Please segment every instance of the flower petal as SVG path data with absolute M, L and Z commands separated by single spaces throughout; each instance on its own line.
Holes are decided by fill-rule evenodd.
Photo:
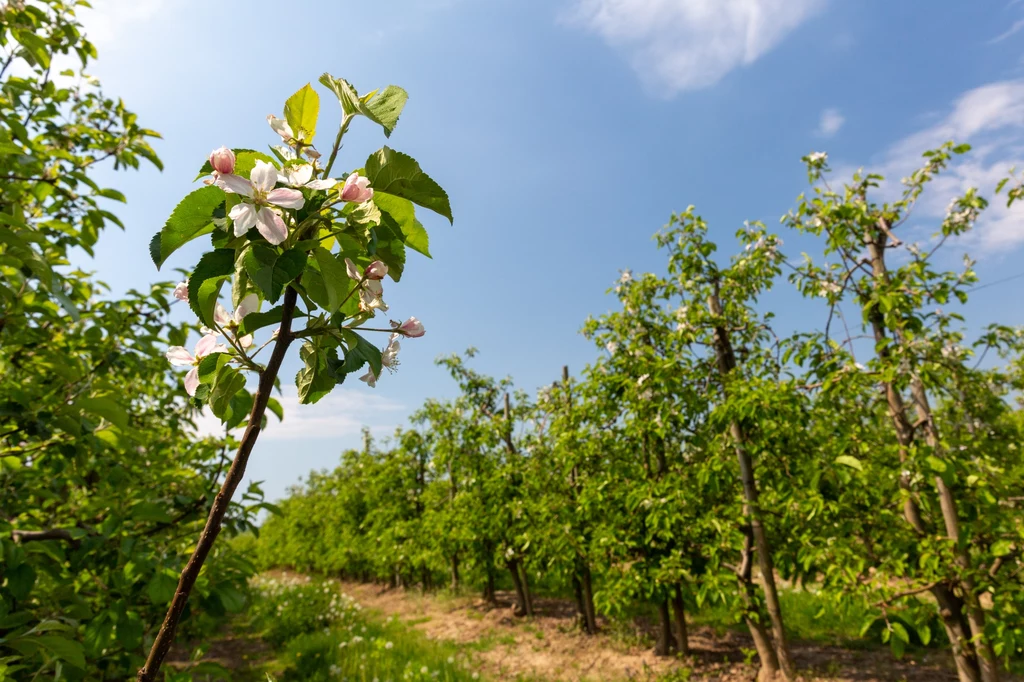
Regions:
M 173 346 L 166 351 L 165 356 L 170 363 L 175 366 L 191 366 L 194 362 L 194 357 L 182 346 Z
M 200 382 L 198 375 L 198 367 L 193 367 L 186 375 L 184 381 L 184 386 L 187 393 L 190 397 L 194 397 Z
M 293 132 L 286 120 L 271 115 L 267 115 L 267 120 L 272 129 L 286 141 L 295 137 Z
M 285 223 L 279 214 L 269 207 L 263 207 L 258 211 L 256 219 L 256 226 L 261 235 L 270 243 L 276 245 L 281 243 L 286 239 L 288 231 Z
M 298 166 L 292 166 L 286 167 L 283 171 L 286 177 L 285 183 L 294 186 L 301 186 L 307 184 L 312 179 L 313 173 L 313 167 L 309 164 L 303 164 Z
M 266 199 L 270 203 L 283 208 L 296 209 L 302 208 L 305 202 L 303 195 L 299 190 L 293 189 L 280 188 L 270 191 Z
M 362 276 L 353 262 L 349 258 L 345 258 L 345 262 L 348 278 L 358 281 L 362 279 Z
M 250 293 L 241 300 L 233 315 L 233 319 L 236 323 L 240 323 L 244 317 L 254 311 L 258 310 L 260 302 L 258 296 L 254 293 Z
M 234 235 L 238 237 L 242 236 L 256 224 L 256 209 L 252 204 L 242 203 L 233 207 L 229 213 L 229 217 L 232 219 L 234 227 Z
M 334 178 L 325 178 L 323 179 L 314 180 L 303 185 L 307 188 L 314 190 L 327 190 L 337 185 L 339 181 Z
M 238 339 L 239 345 L 244 349 L 251 347 L 253 343 L 253 335 L 249 334 L 242 337 Z
M 275 186 L 278 180 L 278 173 L 276 168 L 271 164 L 261 160 L 257 160 L 250 176 L 253 186 L 258 190 L 264 193 L 270 192 Z
M 215 184 L 227 192 L 239 194 L 248 197 L 253 197 L 253 186 L 250 181 L 240 176 L 233 174 L 221 174 L 215 179 Z
M 363 381 L 371 388 L 375 387 L 377 378 L 371 370 L 364 375 L 358 378 L 361 381 Z
M 217 345 L 217 336 L 212 334 L 202 337 L 197 343 L 195 349 L 195 359 L 201 359 L 212 353 Z

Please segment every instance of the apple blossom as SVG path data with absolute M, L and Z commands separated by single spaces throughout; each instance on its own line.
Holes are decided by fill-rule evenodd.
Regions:
M 399 363 L 397 356 L 400 349 L 400 343 L 397 339 L 399 335 L 394 333 L 390 336 L 388 346 L 382 351 L 381 360 L 381 366 L 393 372 Z M 370 387 L 375 387 L 376 382 L 379 377 L 374 374 L 371 367 L 366 374 L 358 378 L 363 381 Z
M 220 328 L 230 330 L 235 334 L 245 316 L 259 309 L 259 300 L 256 294 L 250 293 L 241 300 L 237 308 L 230 314 L 220 303 L 216 304 L 214 312 L 214 320 Z M 253 344 L 253 338 L 251 334 L 238 338 L 239 345 L 243 348 L 247 348 Z
M 369 280 L 381 280 L 388 274 L 388 266 L 381 261 L 375 260 L 368 265 L 364 272 L 364 276 Z
M 357 172 L 353 172 L 346 178 L 340 194 L 342 201 L 361 203 L 372 198 L 374 190 L 369 187 L 369 179 L 365 177 L 361 177 Z
M 188 302 L 188 284 L 186 280 L 177 284 L 173 290 L 173 294 L 174 298 L 180 301 Z
M 216 173 L 223 174 L 232 174 L 235 168 L 236 158 L 233 151 L 223 146 L 211 152 L 209 159 L 211 166 Z
M 227 352 L 227 348 L 221 344 L 217 344 L 216 335 L 210 334 L 202 337 L 195 346 L 194 355 L 188 352 L 184 346 L 173 346 L 166 351 L 165 356 L 173 366 L 192 366 L 184 380 L 184 386 L 188 396 L 194 396 L 199 385 L 198 366 L 202 359 L 210 354 Z
M 827 152 L 813 152 L 806 157 L 812 163 L 816 163 L 823 162 L 827 161 Z
M 383 300 L 383 288 L 379 280 L 365 280 L 361 286 L 359 294 L 360 298 L 359 308 L 364 311 L 372 311 L 378 309 L 387 312 L 388 306 Z
M 294 133 L 286 120 L 276 117 L 271 114 L 267 116 L 267 120 L 274 132 L 281 136 L 285 143 L 292 144 L 295 139 Z
M 416 317 L 412 316 L 405 321 L 400 323 L 392 323 L 393 330 L 398 333 L 411 338 L 417 338 L 421 337 L 425 334 L 425 330 L 424 326 Z
M 238 204 L 231 209 L 229 216 L 234 223 L 234 236 L 243 236 L 253 225 L 267 241 L 275 245 L 282 243 L 288 235 L 288 229 L 277 207 L 296 209 L 302 208 L 305 200 L 301 192 L 295 189 L 275 188 L 278 180 L 278 171 L 272 164 L 258 160 L 251 173 L 249 181 L 235 174 L 220 175 L 215 183 L 228 192 L 239 194 L 253 203 L 245 202 Z
M 314 169 L 311 164 L 303 164 L 295 166 L 286 166 L 280 174 L 284 177 L 278 178 L 283 182 L 293 187 L 302 187 L 314 190 L 325 190 L 335 186 L 339 181 L 333 178 L 313 179 Z

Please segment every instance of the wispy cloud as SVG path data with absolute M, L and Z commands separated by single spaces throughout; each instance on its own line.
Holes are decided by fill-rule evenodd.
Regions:
M 837 108 L 828 108 L 822 112 L 817 130 L 818 135 L 824 137 L 832 137 L 839 131 L 844 124 L 846 119 Z
M 1024 29 L 1024 19 L 1020 19 L 1011 25 L 1009 29 L 989 41 L 988 44 L 996 44 L 1010 37 Z
M 406 410 L 404 405 L 377 395 L 369 389 L 364 390 L 339 388 L 313 405 L 300 405 L 295 387 L 290 385 L 283 388 L 283 395 L 276 396 L 284 409 L 284 420 L 278 423 L 275 416 L 269 416 L 269 425 L 261 434 L 261 440 L 297 441 L 306 439 L 335 438 L 357 435 L 365 425 L 375 431 L 388 430 L 401 422 Z M 219 420 L 206 409 L 197 424 L 199 434 L 219 435 L 224 433 Z
M 670 94 L 713 85 L 733 69 L 752 63 L 776 46 L 791 32 L 825 4 L 825 0 L 575 0 L 567 19 L 600 35 L 611 45 L 626 53 L 638 74 L 648 87 Z
M 1019 204 L 1008 210 L 1004 199 L 991 196 L 996 183 L 1005 176 L 1011 166 L 1024 167 L 1024 80 L 1007 80 L 988 84 L 963 93 L 953 103 L 947 114 L 936 122 L 897 141 L 884 151 L 879 162 L 871 164 L 871 169 L 889 178 L 882 191 L 893 197 L 898 191 L 897 181 L 925 163 L 921 154 L 949 140 L 971 143 L 973 149 L 969 154 L 958 158 L 930 184 L 914 212 L 918 219 L 926 218 L 929 226 L 921 235 L 931 234 L 945 215 L 949 200 L 974 186 L 992 202 L 967 240 L 967 245 L 988 252 L 1024 245 L 1024 208 Z M 848 174 L 848 169 L 836 171 L 840 177 Z

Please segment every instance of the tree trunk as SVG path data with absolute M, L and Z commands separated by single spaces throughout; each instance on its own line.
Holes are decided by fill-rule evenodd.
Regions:
M 688 634 L 683 596 L 683 588 L 681 584 L 676 587 L 672 595 L 672 603 L 676 625 L 678 650 L 681 655 L 685 656 L 689 656 L 690 652 L 688 640 Z
M 460 586 L 459 559 L 457 552 L 453 552 L 451 556 L 450 569 L 450 574 L 451 582 L 450 584 L 452 592 L 457 592 Z
M 578 627 L 582 630 L 587 631 L 587 623 L 586 608 L 584 604 L 584 596 L 582 584 L 578 572 L 574 570 L 571 578 L 576 607 L 576 622 Z
M 777 653 L 768 634 L 763 625 L 763 615 L 759 609 L 756 597 L 756 586 L 752 578 L 754 540 L 752 530 L 749 525 L 745 525 L 742 530 L 744 534 L 744 547 L 741 554 L 741 562 L 737 574 L 740 584 L 740 594 L 744 603 L 744 620 L 755 646 L 761 666 L 758 675 L 758 682 L 773 682 L 780 669 Z
M 531 617 L 535 615 L 534 609 L 533 598 L 529 583 L 528 574 L 525 563 L 526 562 L 520 561 L 519 565 L 522 583 L 525 599 L 526 615 Z
M 778 596 L 770 546 L 762 523 L 752 459 L 746 449 L 747 436 L 740 422 L 731 422 L 730 431 L 739 465 L 744 497 L 744 515 L 749 523 L 755 546 L 764 589 L 765 603 L 772 628 L 776 657 L 784 679 L 788 681 L 794 679 L 795 672 L 785 632 L 781 607 Z M 720 374 L 724 381 L 736 367 L 736 360 L 728 333 L 723 326 L 716 326 L 714 333 L 716 355 Z M 709 311 L 717 317 L 724 313 L 717 292 L 708 297 Z
M 514 558 L 506 561 L 506 565 L 512 577 L 516 595 L 516 601 L 513 613 L 517 616 L 523 616 L 528 614 L 527 599 L 520 573 L 518 560 Z
M 660 656 L 667 656 L 671 655 L 675 648 L 675 642 L 672 634 L 670 614 L 669 613 L 669 603 L 667 598 L 662 598 L 657 602 L 658 618 L 658 634 L 655 649 L 655 655 Z
M 581 561 L 582 569 L 582 593 L 585 617 L 586 632 L 592 635 L 597 633 L 596 613 L 595 611 L 593 595 L 592 576 L 589 566 L 585 561 Z
M 956 546 L 956 562 L 959 569 L 961 590 L 969 603 L 966 609 L 964 603 L 947 584 L 936 585 L 931 591 L 939 606 L 940 616 L 950 642 L 960 682 L 998 682 L 999 674 L 993 651 L 984 636 L 984 614 L 977 602 L 972 581 L 963 577 L 969 566 L 969 561 L 960 543 L 958 518 L 954 497 L 940 476 L 935 481 L 947 536 Z M 901 463 L 907 460 L 909 450 L 914 444 L 916 427 L 910 423 L 903 397 L 891 382 L 885 382 L 887 408 L 895 430 Z M 867 230 L 865 237 L 875 282 L 884 284 L 889 282 L 884 252 L 888 229 L 883 217 L 876 231 Z M 940 443 L 923 384 L 915 377 L 911 382 L 911 394 L 925 430 L 926 442 L 938 457 Z M 879 358 L 885 361 L 892 354 L 886 343 L 888 330 L 883 313 L 877 306 L 872 306 L 868 313 Z M 902 476 L 900 486 L 912 494 L 904 504 L 904 517 L 919 535 L 925 535 L 927 530 L 909 482 Z

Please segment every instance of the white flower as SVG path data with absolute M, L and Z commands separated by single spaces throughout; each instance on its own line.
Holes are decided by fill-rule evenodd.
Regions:
M 827 152 L 813 152 L 808 155 L 808 160 L 812 163 L 816 163 L 823 162 L 827 161 Z
M 249 180 L 233 174 L 220 175 L 215 183 L 226 191 L 238 194 L 250 200 L 236 205 L 231 209 L 229 216 L 234 223 L 234 236 L 242 236 L 254 226 L 267 241 L 276 245 L 284 241 L 288 233 L 288 228 L 281 215 L 279 208 L 298 209 L 303 207 L 305 200 L 301 192 L 295 189 L 275 188 L 278 181 L 278 171 L 272 164 L 262 161 L 257 161 Z
M 272 114 L 267 116 L 268 123 L 274 131 L 276 133 L 281 136 L 283 141 L 289 145 L 294 144 L 295 140 L 294 134 L 286 120 L 275 117 Z
M 391 334 L 388 345 L 382 352 L 381 361 L 382 367 L 394 372 L 399 363 L 397 356 L 400 349 L 400 343 L 398 340 L 398 334 Z M 375 387 L 376 382 L 379 377 L 374 374 L 371 367 L 364 376 L 359 377 L 359 381 L 364 381 L 370 388 Z
M 627 269 L 623 270 L 619 280 L 620 283 L 627 283 L 633 280 L 631 270 Z
M 173 346 L 166 351 L 165 356 L 170 363 L 175 366 L 192 366 L 185 377 L 184 384 L 188 396 L 194 396 L 199 385 L 198 366 L 202 359 L 210 354 L 227 352 L 227 347 L 217 344 L 216 335 L 205 335 L 195 345 L 194 355 L 190 353 L 182 346 Z
M 609 354 L 613 355 L 617 352 L 619 345 L 616 341 L 609 341 L 605 347 Z
M 221 328 L 236 332 L 245 316 L 258 310 L 260 302 L 256 294 L 250 293 L 242 299 L 236 309 L 230 313 L 218 302 L 215 307 L 214 314 L 214 320 Z M 243 348 L 247 348 L 252 345 L 253 339 L 251 334 L 238 339 L 239 345 Z
M 285 184 L 295 187 L 302 187 L 314 190 L 326 190 L 336 185 L 339 181 L 333 178 L 313 179 L 314 169 L 312 165 L 306 164 L 287 166 L 282 170 L 283 177 L 279 179 Z
M 188 302 L 188 284 L 186 280 L 177 284 L 173 290 L 173 294 L 174 298 L 180 301 Z

